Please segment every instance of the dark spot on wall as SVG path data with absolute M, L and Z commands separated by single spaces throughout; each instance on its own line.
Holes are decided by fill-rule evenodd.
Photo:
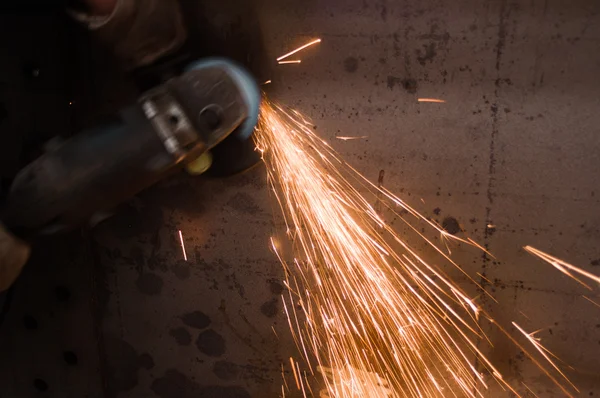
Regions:
M 63 354 L 63 358 L 66 364 L 73 366 L 77 365 L 78 361 L 78 358 L 76 354 L 72 351 L 64 351 Z
M 141 293 L 152 296 L 160 295 L 164 283 L 161 277 L 153 273 L 147 272 L 140 274 L 136 282 L 136 286 Z
M 595 260 L 591 261 L 591 263 L 589 263 L 593 266 L 600 266 L 600 259 Z
M 269 289 L 272 294 L 279 295 L 283 293 L 284 289 L 282 285 L 277 281 L 275 280 L 270 280 L 268 281 L 269 285 Z
M 477 25 L 476 24 L 472 24 L 469 26 L 469 30 L 471 31 L 475 31 L 477 29 Z
M 144 266 L 146 262 L 145 259 L 145 255 L 143 250 L 139 245 L 135 245 L 131 248 L 130 252 L 130 256 L 134 262 L 138 267 L 140 267 Z
M 60 285 L 55 288 L 55 295 L 58 301 L 64 302 L 68 301 L 71 297 L 71 293 L 69 289 L 65 286 Z
M 227 202 L 227 206 L 228 206 L 239 212 L 254 215 L 261 213 L 261 208 L 257 205 L 254 199 L 249 194 L 242 192 L 238 192 Z
M 395 86 L 395 85 L 400 83 L 402 79 L 392 76 L 388 76 L 387 79 L 387 87 L 392 91 Z
M 190 313 L 184 314 L 181 318 L 182 322 L 186 325 L 193 328 L 199 329 L 203 329 L 209 326 L 211 322 L 211 320 L 207 315 L 200 311 L 195 311 Z
M 428 43 L 430 44 L 423 45 L 424 50 L 419 50 L 421 49 L 416 50 L 417 58 L 418 62 L 423 66 L 425 66 L 427 62 L 432 62 L 434 58 L 435 58 L 437 54 L 436 49 L 436 44 L 434 43 Z
M 347 57 L 344 61 L 344 67 L 345 71 L 349 73 L 353 73 L 357 71 L 358 67 L 358 62 L 360 61 L 354 57 Z
M 269 318 L 272 318 L 276 316 L 278 311 L 278 307 L 279 299 L 275 298 L 266 302 L 261 305 L 260 310 L 262 314 Z
M 173 273 L 174 273 L 176 277 L 182 280 L 185 280 L 189 278 L 191 274 L 190 268 L 185 261 L 186 260 L 181 260 L 181 261 L 173 265 L 171 269 Z
M 138 373 L 141 367 L 148 368 L 153 366 L 153 359 L 147 354 L 139 355 L 131 344 L 121 339 L 111 336 L 106 336 L 104 341 L 105 347 L 104 351 L 105 353 L 107 372 L 107 389 L 110 396 L 115 396 L 120 392 L 133 390 L 132 389 L 139 384 Z
M 155 365 L 153 357 L 150 354 L 146 353 L 142 353 L 138 358 L 138 363 L 141 369 L 142 368 L 148 370 L 152 369 Z
M 384 58 L 379 58 L 378 62 L 382 65 L 385 65 L 387 62 L 388 61 Z
M 438 207 L 439 208 L 435 208 L 433 211 L 434 214 L 436 215 L 440 215 L 441 211 L 442 210 Z
M 163 377 L 158 378 L 153 381 L 151 385 L 151 389 L 159 398 L 190 398 L 193 396 L 197 396 L 200 386 L 191 380 L 186 375 L 175 369 L 168 369 Z
M 49 387 L 46 381 L 42 379 L 38 378 L 36 378 L 33 382 L 33 384 L 34 388 L 38 391 L 43 392 L 47 391 Z
M 38 322 L 33 316 L 27 315 L 26 314 L 23 318 L 23 324 L 26 329 L 31 330 L 37 330 L 39 325 L 38 326 Z
M 408 78 L 410 79 L 403 79 L 402 82 L 402 86 L 407 92 L 411 94 L 415 94 L 417 92 L 417 88 L 418 86 L 416 80 L 412 79 Z
M 414 95 L 417 91 L 418 85 L 415 79 L 410 78 L 404 79 L 392 76 L 387 76 L 387 87 L 392 90 L 393 90 L 396 85 L 399 85 L 405 89 L 409 93 Z
M 238 375 L 240 371 L 239 367 L 237 364 L 227 361 L 216 361 L 213 366 L 213 372 L 218 378 L 222 380 L 229 381 L 235 379 Z
M 178 327 L 180 328 L 175 328 L 170 330 L 169 332 L 170 336 L 174 338 L 178 345 L 183 346 L 187 346 L 191 344 L 192 337 L 190 333 L 183 327 Z
M 442 226 L 444 230 L 453 235 L 454 235 L 461 231 L 460 225 L 456 219 L 452 217 L 446 217 L 442 222 Z
M 200 352 L 208 356 L 213 357 L 218 357 L 224 354 L 226 350 L 226 344 L 224 338 L 214 330 L 210 329 L 200 333 L 196 341 L 196 345 Z
M 246 390 L 239 386 L 202 386 L 191 380 L 186 375 L 175 369 L 168 369 L 163 377 L 158 378 L 153 381 L 151 385 L 152 391 L 160 398 L 252 398 Z

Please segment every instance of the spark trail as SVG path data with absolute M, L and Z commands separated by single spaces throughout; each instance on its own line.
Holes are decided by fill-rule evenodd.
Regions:
M 320 396 L 337 397 L 483 397 L 491 381 L 520 396 L 483 353 L 477 341 L 488 341 L 482 327 L 496 327 L 521 349 L 568 397 L 573 393 L 568 381 L 552 363 L 543 362 L 547 356 L 538 341 L 528 349 L 522 345 L 524 330 L 500 326 L 445 274 L 440 264 L 452 266 L 476 284 L 447 253 L 446 247 L 456 241 L 484 250 L 473 241 L 452 236 L 387 190 L 373 184 L 341 159 L 329 145 L 313 133 L 312 127 L 302 115 L 264 100 L 255 137 L 256 145 L 267 167 L 268 179 L 283 214 L 288 239 L 271 239 L 272 247 L 286 271 L 287 296 L 282 299 L 292 334 L 305 360 L 305 366 L 309 374 L 321 376 L 324 388 Z M 389 212 L 397 215 L 407 229 L 417 236 L 418 243 L 413 244 L 384 221 L 367 199 L 378 195 Z M 305 395 L 309 394 L 302 380 L 306 378 L 296 363 L 293 367 L 295 381 Z M 422 225 L 441 235 L 439 247 L 420 230 Z M 424 245 L 430 247 L 437 257 L 435 262 L 416 248 Z M 531 338 L 526 338 L 523 344 L 531 344 Z M 480 367 L 473 365 L 476 356 Z M 480 285 L 482 294 L 488 294 Z

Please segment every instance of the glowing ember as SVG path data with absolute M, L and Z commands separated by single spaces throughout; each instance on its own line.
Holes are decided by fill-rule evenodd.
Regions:
M 290 60 L 286 61 L 279 61 L 278 64 L 300 64 L 301 62 L 301 60 Z
M 492 379 L 515 394 L 519 395 L 482 351 L 486 341 L 492 344 L 482 330 L 484 326 L 494 327 L 507 337 L 567 395 L 576 390 L 550 359 L 547 351 L 532 337 L 515 324 L 500 325 L 446 275 L 441 266 L 453 266 L 487 294 L 447 253 L 452 242 L 459 242 L 485 251 L 471 239 L 463 239 L 449 234 L 385 188 L 373 184 L 342 160 L 332 148 L 312 131 L 312 125 L 299 113 L 288 110 L 264 100 L 255 137 L 257 150 L 261 152 L 267 168 L 268 179 L 283 214 L 290 247 L 272 237 L 271 246 L 286 271 L 287 296 L 282 298 L 290 329 L 308 370 L 313 375 L 320 371 L 325 390 L 321 397 L 373 397 L 377 396 L 436 397 L 460 396 L 483 397 Z M 416 244 L 412 244 L 383 219 L 369 201 L 369 197 L 375 198 L 417 238 Z M 310 385 L 302 375 L 299 363 L 290 358 L 295 384 L 305 394 Z M 441 237 L 439 247 L 424 234 L 424 227 Z M 436 259 L 432 262 L 417 246 L 430 248 Z M 523 339 L 534 345 L 529 351 L 518 343 Z M 551 363 L 547 370 L 542 361 Z

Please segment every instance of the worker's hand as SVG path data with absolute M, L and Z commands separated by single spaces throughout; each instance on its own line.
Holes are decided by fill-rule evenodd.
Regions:
M 17 238 L 7 231 L 1 223 L 0 226 L 0 292 L 1 292 L 9 288 L 14 282 L 19 275 L 30 254 L 30 246 Z
M 112 14 L 117 4 L 118 0 L 84 0 L 83 2 L 87 5 L 89 9 L 91 14 L 97 16 L 107 16 Z
M 79 21 L 85 24 L 100 41 L 112 49 L 114 53 L 122 62 L 124 67 L 129 70 L 148 65 L 180 48 L 187 37 L 182 17 L 177 0 L 83 0 L 89 12 L 78 12 L 71 9 L 71 15 Z

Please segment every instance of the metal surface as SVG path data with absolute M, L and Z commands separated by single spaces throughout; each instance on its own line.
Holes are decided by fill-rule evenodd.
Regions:
M 493 308 L 493 316 L 516 321 L 530 332 L 538 329 L 542 343 L 577 370 L 568 373 L 585 397 L 600 395 L 598 364 L 600 353 L 600 309 L 582 298 L 583 293 L 599 302 L 597 290 L 587 293 L 567 278 L 519 250 L 525 243 L 539 247 L 597 274 L 599 229 L 598 196 L 600 86 L 597 79 L 600 12 L 597 2 L 536 0 L 529 2 L 461 0 L 456 2 L 371 0 L 327 2 L 262 2 L 256 14 L 237 14 L 250 2 L 188 3 L 188 20 L 206 21 L 206 7 L 220 10 L 211 14 L 212 28 L 233 43 L 225 51 L 234 51 L 235 36 L 249 40 L 255 27 L 262 29 L 269 61 L 316 36 L 324 42 L 302 55 L 303 64 L 275 66 L 264 78 L 274 82 L 266 87 L 271 96 L 312 116 L 318 132 L 373 181 L 381 175 L 382 184 L 450 229 L 464 231 L 494 251 L 496 261 L 456 247 L 454 251 L 468 273 L 486 271 L 501 306 Z M 207 180 L 181 176 L 148 190 L 90 236 L 47 242 L 38 249 L 15 291 L 13 302 L 0 331 L 0 396 L 36 397 L 45 384 L 47 397 L 278 397 L 281 384 L 281 368 L 295 352 L 278 296 L 284 291 L 280 267 L 267 245 L 273 230 L 272 205 L 260 167 L 228 180 Z M 512 346 L 491 335 L 497 345 L 489 353 L 510 380 L 525 381 L 538 397 L 561 397 Z M 265 53 L 244 42 L 238 59 Z M 183 259 L 177 231 L 182 230 L 189 261 Z M 420 97 L 445 99 L 445 104 L 417 103 Z M 511 396 L 492 385 L 489 397 Z M 336 140 L 336 135 L 369 137 L 353 141 Z M 206 24 L 196 23 L 195 30 L 209 29 Z M 285 366 L 288 385 L 295 384 Z M 108 85 L 101 92 L 119 89 Z M 196 44 L 207 40 L 195 35 Z

